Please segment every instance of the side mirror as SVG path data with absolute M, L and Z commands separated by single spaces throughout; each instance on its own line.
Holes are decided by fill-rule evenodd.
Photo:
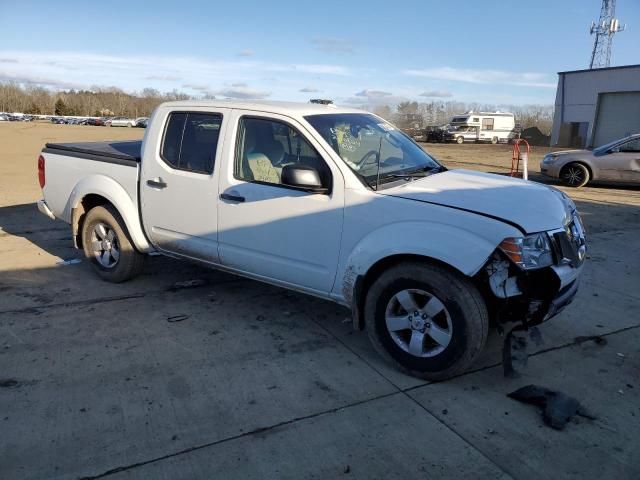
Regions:
M 294 165 L 285 165 L 282 170 L 281 179 L 282 184 L 298 188 L 309 192 L 325 194 L 329 189 L 323 186 L 318 171 L 312 167 L 308 166 Z
M 607 153 L 619 153 L 620 151 L 620 147 L 613 147 L 615 148 L 611 148 Z

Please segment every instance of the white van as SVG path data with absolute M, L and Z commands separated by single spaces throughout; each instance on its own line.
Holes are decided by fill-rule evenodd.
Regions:
M 464 114 L 454 116 L 450 122 L 450 129 L 445 135 L 445 141 L 460 143 L 469 142 L 488 142 L 495 144 L 502 142 L 508 143 L 514 136 L 515 120 L 513 113 L 503 112 L 475 112 L 471 111 Z

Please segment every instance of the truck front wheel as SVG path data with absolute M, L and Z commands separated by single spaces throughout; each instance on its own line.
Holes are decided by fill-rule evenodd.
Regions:
M 135 277 L 142 271 L 145 256 L 139 252 L 134 247 L 122 218 L 115 208 L 109 205 L 93 207 L 86 215 L 83 225 L 82 233 L 83 247 L 86 258 L 90 261 L 96 272 L 102 279 L 115 283 L 120 283 Z
M 474 362 L 483 350 L 487 338 L 489 321 L 485 303 L 475 286 L 461 274 L 437 265 L 409 263 L 402 263 L 387 270 L 371 285 L 365 301 L 365 321 L 368 334 L 372 343 L 381 355 L 410 375 L 429 380 L 441 380 L 460 374 Z
M 460 136 L 459 135 L 456 139 L 456 142 L 459 144 L 463 144 L 465 140 L 464 137 Z

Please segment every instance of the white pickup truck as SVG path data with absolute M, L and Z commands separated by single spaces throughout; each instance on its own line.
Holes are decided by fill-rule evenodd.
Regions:
M 574 203 L 559 190 L 518 179 L 464 170 L 447 170 L 398 129 L 371 113 L 331 105 L 205 101 L 163 103 L 152 115 L 143 142 L 47 144 L 38 160 L 38 174 L 44 197 L 37 205 L 43 214 L 70 223 L 73 239 L 105 281 L 127 281 L 140 273 L 147 253 L 159 252 L 328 299 L 352 308 L 354 327 L 366 330 L 379 353 L 408 373 L 431 380 L 446 378 L 466 370 L 484 349 L 490 323 L 519 322 L 529 327 L 555 316 L 576 294 L 586 250 L 584 231 Z

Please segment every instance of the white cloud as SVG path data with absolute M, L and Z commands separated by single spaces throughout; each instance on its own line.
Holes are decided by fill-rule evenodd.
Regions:
M 306 93 L 315 93 L 320 91 L 319 89 L 312 87 L 306 87 L 299 89 L 299 92 Z
M 419 96 L 424 97 L 445 98 L 452 97 L 452 93 L 448 91 L 442 90 L 434 90 L 430 91 L 426 91 L 420 94 Z
M 245 85 L 246 86 L 242 86 L 226 88 L 213 92 L 215 95 L 219 95 L 225 97 L 235 99 L 263 99 L 270 96 L 271 93 L 251 88 Z
M 247 49 L 241 51 L 236 55 L 243 57 L 248 57 L 253 56 L 255 52 L 251 50 Z
M 205 93 L 205 92 L 209 92 L 211 91 L 211 87 L 207 85 L 201 84 L 184 84 L 183 83 L 182 88 L 189 89 Z
M 437 67 L 437 68 L 413 70 L 406 70 L 402 73 L 406 75 L 422 77 L 443 80 L 464 82 L 478 84 L 495 84 L 528 87 L 551 88 L 555 88 L 556 84 L 551 81 L 549 75 L 542 73 L 522 72 L 524 73 L 495 70 L 461 69 L 449 67 Z
M 376 98 L 387 97 L 392 96 L 392 94 L 393 93 L 384 91 L 366 89 L 354 94 L 358 97 Z
M 334 37 L 316 37 L 309 40 L 315 49 L 326 53 L 341 54 L 354 54 L 354 43 L 350 40 L 344 38 Z
M 168 81 L 172 82 L 173 81 L 178 81 L 182 79 L 178 76 L 172 75 L 150 75 L 145 77 L 143 77 L 147 80 L 153 80 Z
M 166 56 L 109 55 L 77 52 L 48 52 L 44 51 L 20 52 L 0 51 L 2 61 L 2 79 L 46 86 L 53 88 L 89 88 L 94 85 L 99 86 L 116 86 L 129 91 L 141 90 L 146 87 L 171 90 L 182 85 L 193 85 L 206 88 L 196 90 L 207 91 L 237 82 L 238 78 L 260 78 L 276 76 L 279 72 L 289 74 L 286 78 L 294 78 L 298 82 L 321 76 L 346 76 L 352 74 L 348 68 L 340 65 L 324 64 L 299 64 L 279 63 L 240 59 L 231 61 L 201 59 L 192 57 Z M 255 91 L 254 93 L 263 95 L 267 92 Z M 217 85 L 210 85 L 214 78 Z M 73 74 L 68 73 L 70 69 L 74 69 Z M 238 85 L 232 88 L 244 88 Z

